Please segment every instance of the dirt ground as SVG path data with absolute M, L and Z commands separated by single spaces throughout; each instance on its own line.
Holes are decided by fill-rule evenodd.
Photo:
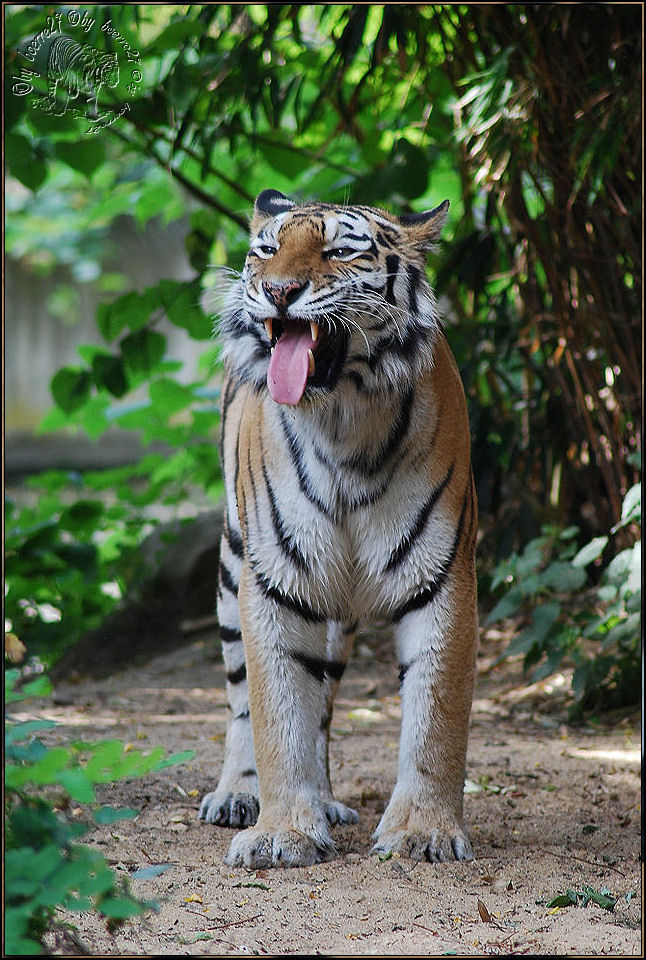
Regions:
M 566 684 L 562 676 L 526 690 L 518 664 L 491 670 L 501 642 L 492 634 L 481 645 L 469 751 L 465 797 L 466 821 L 478 859 L 471 863 L 417 864 L 395 857 L 382 860 L 370 852 L 372 834 L 394 784 L 400 711 L 395 667 L 382 647 L 376 652 L 360 642 L 340 687 L 332 729 L 331 770 L 336 797 L 360 811 L 359 825 L 334 828 L 339 855 L 333 862 L 291 870 L 230 869 L 222 861 L 233 833 L 197 820 L 200 796 L 214 787 L 222 759 L 226 711 L 224 673 L 214 636 L 204 632 L 186 646 L 101 681 L 76 676 L 56 685 L 53 701 L 24 704 L 22 716 L 44 715 L 58 721 L 48 740 L 123 738 L 141 750 L 161 744 L 169 753 L 193 748 L 195 759 L 146 778 L 101 788 L 100 801 L 140 809 L 139 817 L 94 830 L 85 840 L 99 848 L 116 870 L 130 876 L 133 893 L 158 902 L 158 908 L 110 933 L 98 915 L 60 916 L 76 926 L 75 937 L 50 941 L 52 953 L 137 956 L 186 955 L 579 955 L 642 956 L 640 720 L 637 714 L 616 716 L 576 727 L 566 726 Z M 571 906 L 549 905 L 568 889 L 582 894 L 589 890 L 617 898 L 612 912 L 582 896 Z

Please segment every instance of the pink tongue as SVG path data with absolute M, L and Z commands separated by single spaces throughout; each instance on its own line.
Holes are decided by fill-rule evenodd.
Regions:
M 302 397 L 307 382 L 309 366 L 308 350 L 314 348 L 314 343 L 308 330 L 297 331 L 288 329 L 282 335 L 276 344 L 270 360 L 267 377 L 267 382 L 270 395 L 275 402 L 283 404 L 297 405 Z

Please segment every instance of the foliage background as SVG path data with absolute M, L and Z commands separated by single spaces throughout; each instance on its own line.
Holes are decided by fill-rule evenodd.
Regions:
M 60 264 L 73 264 L 78 282 L 101 273 L 108 227 L 117 217 L 187 223 L 186 244 L 195 276 L 185 283 L 164 278 L 144 291 L 108 290 L 97 314 L 97 341 L 78 346 L 79 363 L 62 368 L 51 382 L 54 406 L 42 429 L 83 430 L 97 441 L 113 425 L 138 432 L 145 444 L 164 443 L 166 453 L 150 452 L 130 467 L 73 477 L 56 471 L 33 479 L 40 496 L 31 508 L 7 505 L 8 614 L 13 632 L 49 659 L 104 616 L 123 587 L 154 503 L 179 504 L 196 484 L 215 500 L 221 491 L 217 453 L 218 367 L 210 314 L 223 269 L 239 269 L 244 258 L 247 217 L 255 194 L 269 185 L 299 198 L 375 203 L 404 212 L 451 200 L 451 220 L 432 270 L 469 398 L 474 466 L 482 515 L 481 576 L 484 600 L 498 564 L 540 535 L 545 524 L 580 531 L 582 544 L 620 524 L 590 568 L 593 585 L 615 550 L 631 547 L 640 529 L 621 523 L 623 499 L 639 480 L 641 440 L 641 6 L 637 4 L 96 5 L 82 42 L 119 55 L 119 85 L 101 92 L 102 109 L 125 109 L 123 116 L 96 131 L 81 109 L 46 102 L 44 81 L 36 77 L 29 97 L 12 92 L 25 62 L 20 46 L 43 29 L 46 13 L 69 19 L 70 6 L 10 6 L 5 8 L 6 159 L 9 175 L 26 189 L 7 191 L 7 253 L 55 278 Z M 187 385 L 166 353 L 169 323 L 204 347 L 197 380 Z

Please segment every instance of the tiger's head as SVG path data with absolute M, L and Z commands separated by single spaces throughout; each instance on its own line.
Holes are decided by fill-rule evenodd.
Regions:
M 448 200 L 429 212 L 398 216 L 370 207 L 312 203 L 298 205 L 276 190 L 264 190 L 256 199 L 250 233 L 250 246 L 243 271 L 231 292 L 222 319 L 223 354 L 239 379 L 252 383 L 257 390 L 267 389 L 275 402 L 285 404 L 311 403 L 331 393 L 351 390 L 374 395 L 382 390 L 405 389 L 433 361 L 433 344 L 439 325 L 435 299 L 424 273 L 426 253 L 436 244 L 448 212 Z

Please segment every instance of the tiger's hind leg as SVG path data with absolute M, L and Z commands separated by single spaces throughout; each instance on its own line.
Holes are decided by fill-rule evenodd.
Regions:
M 199 810 L 199 817 L 207 822 L 226 827 L 241 828 L 252 825 L 257 821 L 259 810 L 258 787 L 252 727 L 250 717 L 245 656 L 241 632 L 238 605 L 238 582 L 240 573 L 242 546 L 235 529 L 229 533 L 228 524 L 221 542 L 217 609 L 225 668 L 229 711 L 223 769 L 216 789 L 203 797 Z

